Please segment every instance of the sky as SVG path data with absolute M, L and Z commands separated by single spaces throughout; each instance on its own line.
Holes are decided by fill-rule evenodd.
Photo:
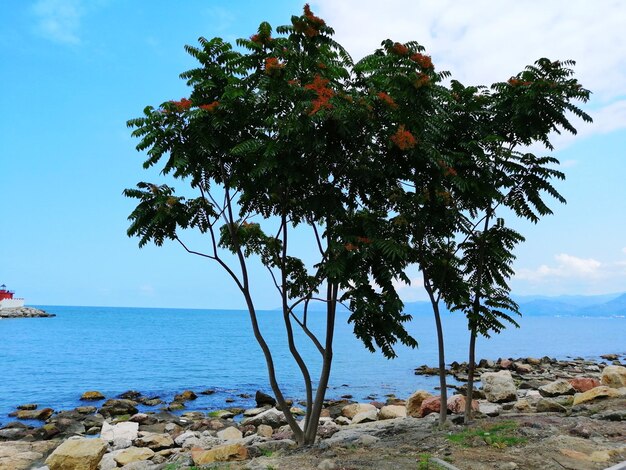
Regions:
M 0 280 L 31 304 L 201 308 L 243 308 L 243 299 L 216 264 L 185 254 L 177 244 L 138 249 L 137 240 L 126 237 L 127 218 L 134 206 L 121 192 L 139 181 L 160 181 L 159 174 L 141 169 L 143 160 L 125 122 L 140 115 L 144 107 L 189 95 L 180 73 L 196 65 L 182 46 L 197 43 L 197 38 L 219 36 L 229 41 L 252 35 L 262 20 L 275 26 L 288 23 L 291 15 L 300 13 L 303 3 L 292 1 L 187 0 L 181 3 L 162 0 L 5 0 L 0 3 L 0 80 L 2 86 L 0 122 Z M 540 57 L 576 60 L 576 77 L 594 94 L 584 108 L 595 119 L 593 124 L 578 123 L 578 136 L 555 136 L 556 156 L 567 179 L 556 186 L 569 202 L 565 205 L 552 204 L 555 213 L 535 225 L 513 222 L 528 240 L 517 251 L 512 289 L 518 295 L 602 294 L 626 291 L 626 57 L 626 6 L 620 1 L 515 1 L 321 0 L 310 3 L 313 11 L 335 29 L 335 38 L 357 59 L 375 50 L 386 37 L 400 42 L 415 40 L 425 46 L 438 70 L 447 70 L 464 84 L 487 84 L 504 81 Z M 267 277 L 255 266 L 255 296 L 259 309 L 279 306 Z M 418 269 L 411 270 L 412 284 L 398 286 L 405 301 L 423 299 Z M 305 255 L 312 250 L 310 242 L 303 238 L 297 246 Z M 191 235 L 190 241 L 200 248 L 205 241 Z

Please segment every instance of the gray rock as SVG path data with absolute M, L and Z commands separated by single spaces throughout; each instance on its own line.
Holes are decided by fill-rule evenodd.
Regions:
M 549 383 L 538 388 L 539 393 L 544 397 L 554 397 L 562 395 L 572 395 L 576 393 L 576 391 L 573 387 L 568 381 L 563 379 L 560 379 Z
M 493 403 L 498 403 L 514 401 L 517 399 L 516 388 L 512 377 L 510 371 L 506 370 L 504 370 L 497 372 L 484 372 L 481 376 L 482 387 L 485 393 L 487 400 Z
M 536 410 L 538 412 L 566 412 L 567 410 L 566 408 L 555 400 L 550 398 L 542 398 L 537 401 Z
M 257 426 L 261 424 L 272 426 L 273 428 L 277 428 L 284 424 L 288 423 L 287 422 L 282 411 L 280 411 L 275 408 L 271 408 L 255 416 L 250 417 L 243 420 L 241 424 L 244 425 L 252 425 Z

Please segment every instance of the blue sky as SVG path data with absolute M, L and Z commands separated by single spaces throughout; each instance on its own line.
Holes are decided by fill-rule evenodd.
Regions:
M 244 305 L 233 285 L 214 264 L 184 254 L 178 246 L 137 248 L 136 240 L 126 238 L 127 218 L 134 204 L 122 197 L 122 190 L 142 180 L 158 181 L 158 175 L 141 170 L 142 159 L 124 123 L 148 105 L 188 96 L 179 74 L 195 65 L 182 46 L 196 43 L 198 36 L 220 36 L 228 40 L 250 36 L 263 19 L 279 26 L 301 11 L 302 3 L 284 0 L 271 2 L 188 0 L 184 2 L 101 0 L 6 0 L 0 6 L 0 75 L 3 86 L 0 120 L 0 194 L 4 210 L 0 225 L 0 283 L 6 283 L 32 304 L 221 308 L 238 308 Z M 568 179 L 557 186 L 569 201 L 536 226 L 518 225 L 528 240 L 519 250 L 513 287 L 517 294 L 590 294 L 626 291 L 626 158 L 626 39 L 621 30 L 626 22 L 626 8 L 618 1 L 587 2 L 555 1 L 545 5 L 535 2 L 489 1 L 459 2 L 322 0 L 311 3 L 314 11 L 336 29 L 336 38 L 357 58 L 375 49 L 383 39 L 416 40 L 425 46 L 439 69 L 446 69 L 464 83 L 485 84 L 505 80 L 539 57 L 576 59 L 578 78 L 595 94 L 585 109 L 594 116 L 595 124 L 581 126 L 578 137 L 558 137 L 555 156 L 561 160 Z M 256 297 L 261 308 L 278 306 L 266 279 L 257 282 Z M 413 285 L 400 287 L 405 300 L 421 299 L 422 292 Z M 410 274 L 419 285 L 419 271 Z

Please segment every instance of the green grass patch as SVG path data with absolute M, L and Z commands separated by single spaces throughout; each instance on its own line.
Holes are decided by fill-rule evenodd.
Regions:
M 503 421 L 499 423 L 467 429 L 460 433 L 447 435 L 447 440 L 465 447 L 471 447 L 476 445 L 476 440 L 481 440 L 486 444 L 498 448 L 503 448 L 526 443 L 526 438 L 516 436 L 518 425 L 515 421 Z

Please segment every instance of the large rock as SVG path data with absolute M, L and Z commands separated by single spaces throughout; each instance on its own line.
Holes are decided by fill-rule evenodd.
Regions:
M 263 424 L 271 426 L 274 428 L 277 428 L 284 424 L 287 424 L 285 417 L 283 412 L 278 410 L 275 408 L 271 408 L 266 411 L 254 416 L 244 419 L 241 424 L 244 425 L 248 425 L 250 424 L 256 426 Z
M 510 372 L 507 370 L 503 370 L 496 372 L 484 372 L 481 376 L 482 387 L 485 393 L 487 400 L 494 403 L 498 403 L 514 401 L 517 399 L 516 392 L 516 387 Z
M 104 417 L 116 416 L 125 415 L 133 415 L 137 413 L 136 402 L 126 399 L 108 399 L 102 406 L 99 411 Z
M 574 406 L 582 403 L 594 400 L 600 398 L 604 398 L 619 397 L 620 393 L 617 389 L 606 386 L 599 386 L 587 391 L 583 393 L 575 393 L 573 403 Z
M 147 460 L 154 456 L 155 452 L 148 448 L 131 447 L 123 450 L 114 457 L 114 460 L 119 464 L 117 465 L 123 466 L 135 462 Z
M 241 431 L 235 427 L 231 426 L 217 432 L 217 437 L 223 440 L 229 441 L 230 440 L 240 439 L 244 437 Z
M 601 385 L 600 381 L 594 378 L 576 377 L 569 380 L 570 385 L 571 384 L 575 391 L 580 393 L 585 392 L 593 388 L 597 387 Z
M 419 412 L 417 417 L 422 418 L 432 413 L 439 413 L 441 409 L 441 400 L 440 396 L 432 396 L 423 400 L 421 404 Z
M 602 384 L 612 388 L 619 388 L 626 387 L 626 367 L 614 365 L 612 365 L 604 368 L 602 372 L 601 379 Z
M 342 416 L 346 417 L 352 420 L 357 414 L 374 410 L 378 410 L 375 406 L 371 404 L 361 403 L 355 403 L 348 405 L 344 406 L 341 411 Z
M 378 415 L 378 419 L 382 420 L 389 419 L 402 418 L 407 416 L 406 406 L 402 405 L 386 405 L 381 408 Z
M 102 439 L 69 439 L 64 442 L 46 459 L 46 463 L 50 470 L 96 470 L 101 459 L 107 449 L 107 442 Z
M 539 393 L 544 397 L 554 397 L 562 395 L 572 395 L 577 392 L 568 380 L 560 379 L 549 383 L 538 388 Z
M 50 408 L 45 408 L 38 410 L 21 410 L 17 411 L 15 415 L 19 419 L 26 419 L 39 420 L 44 421 L 51 417 L 54 412 L 54 410 Z
M 463 414 L 465 411 L 466 399 L 464 395 L 456 394 L 448 399 L 447 405 L 447 409 L 450 413 L 457 414 Z M 479 411 L 479 405 L 477 400 L 472 400 L 472 411 Z
M 180 402 L 189 401 L 197 399 L 197 395 L 192 391 L 190 390 L 186 390 L 181 393 L 176 395 L 174 399 L 175 402 Z
M 374 406 L 374 409 L 370 409 L 365 411 L 360 412 L 353 416 L 352 420 L 352 424 L 357 424 L 369 422 L 377 421 L 378 417 L 378 411 Z
M 192 458 L 195 465 L 204 465 L 216 462 L 246 460 L 248 453 L 247 448 L 240 444 L 231 444 L 216 447 L 212 449 L 208 450 L 197 448 L 192 449 Z
M 542 398 L 537 401 L 536 410 L 538 412 L 566 412 L 567 410 L 566 408 L 555 400 L 550 398 Z
M 135 422 L 123 422 L 112 425 L 105 421 L 102 424 L 101 433 L 100 437 L 108 441 L 113 441 L 119 439 L 126 439 L 131 441 L 137 439 L 139 423 Z
M 41 461 L 45 455 L 53 449 L 58 443 L 51 441 L 42 441 L 28 442 L 21 441 L 17 442 L 8 442 L 4 443 L 0 442 L 0 469 L 5 470 L 25 470 L 35 468 L 35 465 Z
M 157 451 L 168 448 L 174 447 L 174 442 L 171 436 L 167 434 L 149 433 L 135 440 L 134 443 L 136 447 L 147 447 L 153 451 Z
M 271 396 L 260 391 L 256 391 L 255 398 L 258 407 L 263 407 L 264 405 L 268 405 L 273 407 L 276 406 L 276 400 L 272 397 Z
M 95 401 L 104 399 L 105 397 L 101 392 L 97 391 L 87 391 L 82 394 L 80 400 L 89 401 Z
M 413 417 L 419 417 L 420 408 L 423 400 L 433 396 L 429 392 L 422 390 L 418 390 L 409 397 L 406 402 L 406 407 L 407 415 Z

